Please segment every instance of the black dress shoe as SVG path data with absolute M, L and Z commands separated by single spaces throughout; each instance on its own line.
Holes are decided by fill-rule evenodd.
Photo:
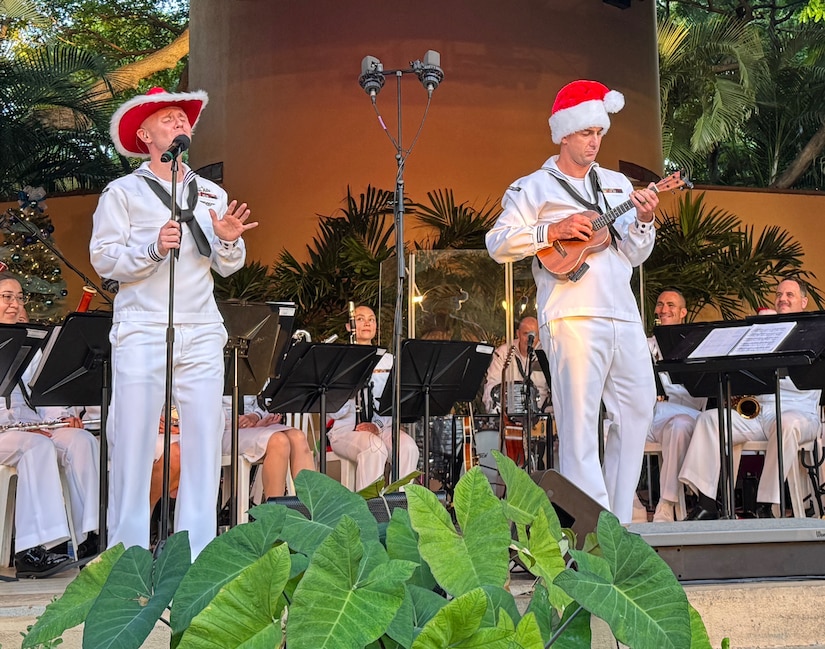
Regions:
M 718 510 L 709 510 L 697 505 L 688 514 L 684 520 L 691 521 L 714 520 L 719 519 L 719 515 Z
M 67 555 L 54 553 L 47 550 L 42 546 L 36 546 L 15 554 L 14 561 L 17 578 L 41 578 L 48 577 L 71 566 L 73 560 Z
M 89 532 L 85 540 L 78 545 L 76 555 L 77 560 L 80 560 L 96 556 L 100 551 L 100 540 L 98 534 L 95 532 Z
M 755 518 L 761 518 L 763 519 L 774 518 L 774 516 L 771 504 L 759 503 L 754 513 Z

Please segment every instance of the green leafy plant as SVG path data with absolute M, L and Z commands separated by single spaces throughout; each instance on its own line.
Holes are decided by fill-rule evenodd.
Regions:
M 673 287 L 680 289 L 684 295 L 688 306 L 687 320 L 691 322 L 703 311 L 714 310 L 724 319 L 739 319 L 764 305 L 782 277 L 793 276 L 807 283 L 810 297 L 819 309 L 823 306 L 822 296 L 813 282 L 815 275 L 803 269 L 804 253 L 802 245 L 780 226 L 766 226 L 757 237 L 752 226 L 745 226 L 739 217 L 725 210 L 705 204 L 705 193 L 684 192 L 672 213 L 666 210 L 658 217 L 656 245 L 646 263 L 644 272 L 647 321 L 652 322 L 656 299 L 662 290 Z
M 405 487 L 409 510 L 396 508 L 388 524 L 379 525 L 363 499 L 322 474 L 304 471 L 294 479 L 298 496 L 311 516 L 275 503 L 253 508 L 254 522 L 238 526 L 213 540 L 190 567 L 187 533 L 172 534 L 157 560 L 145 549 L 112 547 L 85 568 L 60 598 L 51 604 L 23 640 L 23 648 L 55 641 L 66 629 L 85 622 L 83 647 L 127 649 L 140 646 L 170 604 L 171 645 L 180 649 L 233 646 L 302 649 L 490 647 L 494 648 L 590 647 L 590 616 L 605 619 L 617 640 L 635 649 L 710 648 L 705 628 L 670 569 L 639 536 L 629 533 L 610 513 L 603 512 L 594 535 L 588 535 L 584 550 L 575 550 L 573 531 L 563 530 L 546 493 L 509 459 L 495 452 L 508 495 L 499 501 L 479 467 L 468 471 L 455 486 L 454 519 L 432 492 L 416 484 Z M 514 551 L 537 580 L 527 611 L 521 613 L 508 587 L 510 554 Z

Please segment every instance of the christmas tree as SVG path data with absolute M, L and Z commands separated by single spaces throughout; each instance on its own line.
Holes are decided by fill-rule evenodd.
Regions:
M 9 208 L 0 220 L 3 231 L 3 240 L 0 249 L 0 259 L 20 280 L 24 293 L 30 298 L 26 308 L 32 321 L 44 323 L 56 323 L 62 320 L 65 312 L 64 303 L 68 292 L 58 257 L 44 244 L 43 239 L 53 246 L 51 239 L 54 227 L 46 211 L 45 192 L 42 188 L 27 187 L 18 193 L 19 208 Z

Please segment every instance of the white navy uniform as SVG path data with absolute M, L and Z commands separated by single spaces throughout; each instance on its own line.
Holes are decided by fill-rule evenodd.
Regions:
M 92 265 L 101 276 L 121 283 L 115 299 L 111 334 L 113 375 L 112 404 L 108 425 L 110 452 L 109 546 L 119 543 L 149 547 L 149 487 L 159 419 L 164 406 L 166 370 L 166 328 L 168 319 L 169 255 L 160 258 L 155 246 L 160 229 L 170 219 L 170 209 L 156 196 L 142 176 L 152 177 L 169 193 L 172 184 L 154 176 L 146 162 L 133 173 L 113 181 L 104 189 L 94 215 L 90 251 Z M 181 474 L 175 516 L 177 530 L 188 529 L 193 560 L 215 535 L 223 423 L 222 401 L 224 377 L 223 348 L 228 338 L 213 295 L 212 269 L 225 277 L 242 267 L 246 258 L 244 241 L 221 242 L 213 231 L 209 209 L 222 216 L 227 211 L 227 195 L 218 185 L 199 177 L 182 164 L 185 175 L 178 188 L 179 205 L 187 206 L 192 178 L 197 182 L 198 199 L 193 213 L 211 246 L 210 257 L 200 255 L 188 225 L 182 225 L 180 253 L 175 272 L 173 396 L 180 415 Z
M 647 441 L 660 443 L 662 447 L 662 465 L 660 469 L 660 498 L 672 502 L 679 502 L 679 474 L 695 425 L 697 418 L 706 405 L 707 399 L 693 397 L 682 384 L 672 382 L 667 372 L 659 372 L 659 378 L 668 400 L 656 402 L 652 424 L 647 436 Z M 662 360 L 655 338 L 648 339 L 652 357 L 656 360 Z
M 656 240 L 654 224 L 637 221 L 633 207 L 612 224 L 622 240 L 587 258 L 589 269 L 578 282 L 555 278 L 534 259 L 532 267 L 537 289 L 539 336 L 550 363 L 553 405 L 559 436 L 560 472 L 625 523 L 631 522 L 634 495 L 641 469 L 646 433 L 651 423 L 656 394 L 652 368 L 640 315 L 630 284 L 632 269 L 648 257 Z M 556 178 L 566 179 L 585 199 L 615 206 L 629 200 L 633 187 L 623 175 L 594 165 L 602 188 L 603 198 L 596 197 L 589 183 L 562 175 L 556 164 L 558 156 L 553 156 L 537 171 L 516 181 L 505 193 L 502 202 L 503 212 L 485 238 L 489 254 L 500 263 L 517 261 L 551 245 L 547 240 L 547 226 L 586 209 L 571 197 Z M 604 469 L 599 465 L 598 428 L 600 397 L 606 408 L 606 418 L 613 422 L 605 447 Z
M 747 420 L 734 410 L 731 414 L 732 437 L 734 446 L 750 441 L 768 441 L 764 464 L 757 492 L 757 501 L 763 503 L 779 503 L 779 482 L 776 437 L 776 403 L 774 394 L 756 396 L 761 412 L 755 417 Z M 719 447 L 718 411 L 714 408 L 699 415 L 679 476 L 680 480 L 692 489 L 714 499 L 717 494 L 721 461 Z M 799 445 L 814 440 L 819 433 L 820 425 L 818 412 L 821 390 L 799 390 L 788 377 L 780 381 L 780 394 L 782 409 L 783 463 L 786 477 L 796 461 Z
M 12 429 L 0 431 L 0 464 L 15 466 L 18 474 L 15 520 L 16 535 L 15 546 L 17 552 L 39 545 L 50 547 L 68 539 L 69 533 L 59 471 L 59 467 L 64 470 L 71 504 L 72 522 L 80 543 L 88 533 L 97 530 L 99 509 L 99 446 L 97 440 L 86 430 L 67 427 L 50 430 L 51 438 L 35 432 Z M 15 387 L 10 396 L 8 409 L 4 400 L 0 399 L 0 426 L 15 423 L 39 423 L 74 415 L 71 409 L 52 407 L 33 409 L 27 404 L 19 387 Z M 25 385 L 29 382 L 40 358 L 39 351 L 22 377 Z
M 384 475 L 384 468 L 392 450 L 392 417 L 377 415 L 379 400 L 385 388 L 393 362 L 393 356 L 385 352 L 372 372 L 373 415 L 370 419 L 381 431 L 380 435 L 375 435 L 368 431 L 355 431 L 357 423 L 356 399 L 350 399 L 336 412 L 328 416 L 334 421 L 328 433 L 328 438 L 333 451 L 339 456 L 356 463 L 356 492 L 371 484 Z M 400 430 L 399 441 L 399 479 L 417 470 L 420 452 L 413 438 Z

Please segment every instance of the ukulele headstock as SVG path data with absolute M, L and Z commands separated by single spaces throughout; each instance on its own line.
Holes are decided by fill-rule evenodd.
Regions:
M 655 188 L 658 193 L 665 191 L 673 191 L 684 188 L 691 189 L 693 188 L 693 184 L 687 176 L 686 172 L 680 170 L 673 173 L 656 183 Z

